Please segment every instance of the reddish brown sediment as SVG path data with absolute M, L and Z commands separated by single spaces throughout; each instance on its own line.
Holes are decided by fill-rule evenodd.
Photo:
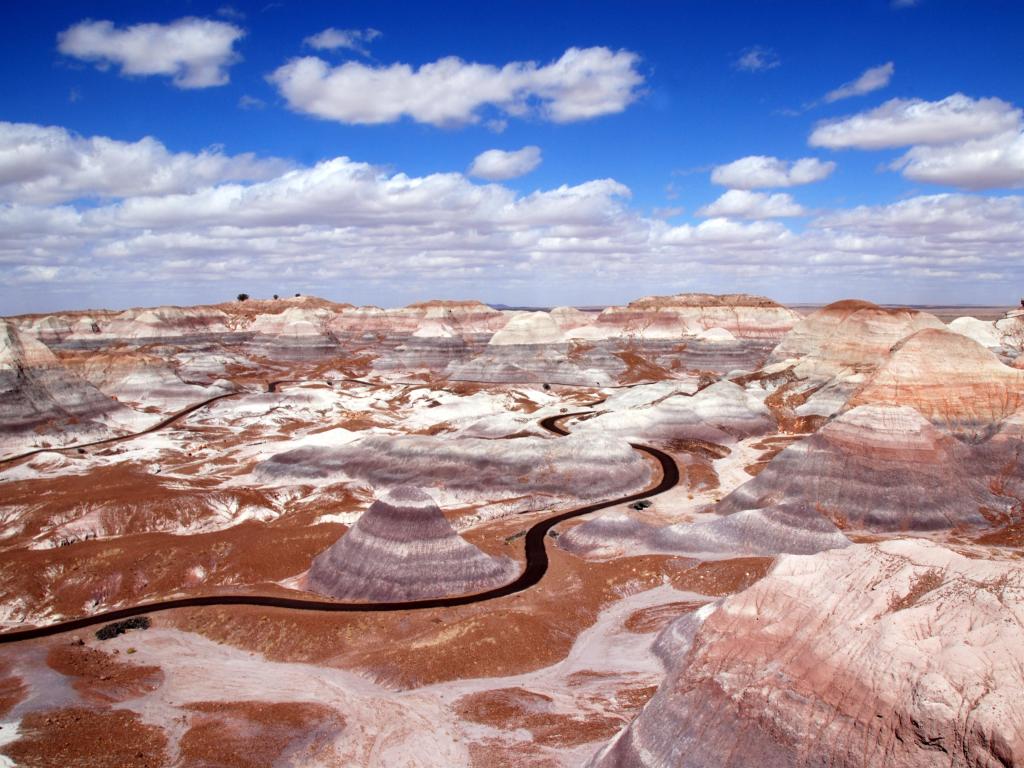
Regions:
M 167 737 L 161 728 L 143 723 L 137 713 L 122 709 L 98 710 L 79 708 L 31 712 L 20 721 L 17 740 L 0 747 L 0 753 L 9 757 L 18 765 L 42 768 L 162 768 L 168 764 Z
M 49 667 L 66 676 L 74 678 L 73 686 L 84 700 L 99 703 L 116 703 L 140 697 L 157 689 L 163 683 L 164 675 L 160 667 L 130 664 L 131 654 L 115 654 L 73 641 L 58 641 L 47 654 L 47 663 Z
M 185 764 L 232 768 L 284 764 L 298 765 L 329 764 L 340 758 L 333 750 L 333 741 L 345 728 L 345 719 L 342 714 L 327 706 L 315 703 L 241 701 L 237 702 L 198 702 L 187 705 L 188 728 L 180 740 L 180 753 Z
M 535 743 L 544 746 L 574 746 L 608 738 L 622 727 L 622 718 L 604 715 L 598 712 L 582 712 L 575 716 L 561 713 L 554 709 L 551 697 L 518 688 L 506 688 L 471 694 L 455 702 L 455 710 L 459 718 L 505 730 L 524 729 L 530 733 Z

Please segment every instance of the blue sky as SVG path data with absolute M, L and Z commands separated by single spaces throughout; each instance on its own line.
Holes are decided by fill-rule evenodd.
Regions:
M 1024 277 L 1024 152 L 1019 111 L 1024 102 L 1023 5 L 1009 2 L 819 2 L 539 3 L 260 2 L 38 3 L 5 7 L 0 109 L 0 243 L 2 312 L 222 300 L 237 293 L 310 292 L 353 303 L 399 304 L 432 297 L 477 297 L 494 302 L 548 304 L 621 302 L 649 293 L 746 290 L 789 301 L 826 301 L 851 295 L 887 302 L 1016 302 Z M 785 167 L 803 158 L 834 165 L 810 182 L 766 186 L 748 179 L 723 207 L 708 209 L 732 184 L 713 184 L 712 169 L 754 155 Z M 540 164 L 519 176 L 469 176 L 474 158 L 487 150 L 515 151 L 534 146 Z M 92 140 L 100 138 L 133 145 L 149 136 L 164 152 L 147 145 L 136 175 L 174 181 L 143 184 Z M 866 125 L 845 121 L 828 141 L 811 139 L 820 125 L 881 109 Z M 448 75 L 426 81 L 417 69 L 454 56 Z M 318 48 L 309 38 L 333 28 L 346 45 Z M 825 96 L 873 70 L 871 81 L 832 101 Z M 401 63 L 409 67 L 379 89 L 366 83 Z M 205 150 L 231 168 L 195 170 Z M 317 78 L 287 68 L 299 59 L 321 66 Z M 496 87 L 515 90 L 515 98 L 494 97 Z M 163 33 L 184 28 L 187 42 Z M 474 63 L 491 68 L 474 81 Z M 345 156 L 350 165 L 317 166 Z

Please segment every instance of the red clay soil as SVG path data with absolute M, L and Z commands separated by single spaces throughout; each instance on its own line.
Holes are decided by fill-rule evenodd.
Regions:
M 570 747 L 610 738 L 624 725 L 624 719 L 590 712 L 574 716 L 552 711 L 552 699 L 545 695 L 529 691 L 519 687 L 513 687 L 477 692 L 463 697 L 456 702 L 454 709 L 460 718 L 508 731 L 524 729 L 530 732 L 535 743 L 544 746 Z
M 672 373 L 668 370 L 647 360 L 634 351 L 627 350 L 613 353 L 625 363 L 627 370 L 619 376 L 619 384 L 629 384 L 648 381 L 658 381 L 672 379 Z
M 757 461 L 744 467 L 744 471 L 748 474 L 755 477 L 780 453 L 791 444 L 799 440 L 802 436 L 787 436 L 768 438 L 750 446 L 754 449 L 763 451 Z
M 159 667 L 134 665 L 124 660 L 132 658 L 130 654 L 110 653 L 88 646 L 63 641 L 50 649 L 47 658 L 48 666 L 66 676 L 75 678 L 72 685 L 84 699 L 94 702 L 115 703 L 138 697 L 158 689 L 164 680 L 164 673 Z
M 629 616 L 624 624 L 624 628 L 633 633 L 642 634 L 660 631 L 670 622 L 683 615 L 694 611 L 706 604 L 706 601 L 681 601 L 637 610 Z
M 191 477 L 188 488 L 182 488 L 180 478 L 172 478 L 153 473 L 150 467 L 134 463 L 122 463 L 97 467 L 83 473 L 66 472 L 58 476 L 4 483 L 4 504 L 28 509 L 22 517 L 26 528 L 17 537 L 4 543 L 8 546 L 33 538 L 56 522 L 72 518 L 75 510 L 103 509 L 104 526 L 110 534 L 139 533 L 161 527 L 186 526 L 211 515 L 209 503 L 212 493 L 223 501 L 236 500 L 239 506 L 270 506 L 267 496 L 259 490 L 242 488 L 221 492 L 213 490 L 219 481 L 213 478 Z M 161 460 L 164 465 L 174 461 L 173 455 Z
M 316 703 L 271 703 L 250 702 L 202 702 L 189 705 L 186 709 L 191 712 L 190 727 L 181 740 L 180 747 L 184 765 L 208 768 L 245 768 L 276 765 L 281 760 L 290 765 L 320 764 L 330 757 L 330 744 L 345 725 L 345 719 L 335 709 Z
M 740 592 L 762 578 L 774 563 L 774 557 L 743 557 L 725 560 L 707 561 L 681 566 L 678 571 L 669 574 L 673 585 L 676 589 L 691 591 L 711 596 L 718 597 Z
M 553 757 L 538 754 L 537 747 L 531 743 L 522 743 L 510 745 L 501 739 L 487 739 L 468 746 L 470 760 L 468 768 L 561 768 L 563 762 Z
M 741 590 L 761 577 L 773 561 L 769 558 L 745 558 L 696 564 L 691 560 L 661 556 L 643 556 L 598 563 L 586 562 L 556 548 L 550 550 L 550 567 L 544 579 L 532 589 L 503 598 L 451 608 L 364 614 L 321 614 L 242 606 L 179 610 L 162 615 L 159 621 L 247 650 L 256 651 L 274 660 L 319 663 L 358 671 L 388 685 L 406 689 L 449 680 L 518 674 L 538 669 L 564 659 L 579 633 L 594 623 L 601 610 L 621 598 L 622 590 L 638 591 L 661 585 L 666 574 L 676 588 L 717 596 Z M 503 544 L 505 537 L 530 523 L 514 519 L 501 522 L 488 532 L 487 550 L 521 554 L 519 541 Z
M 670 451 L 689 453 L 700 456 L 711 461 L 729 456 L 732 451 L 729 447 L 705 440 L 680 438 L 673 438 L 658 443 Z
M 131 604 L 162 598 L 174 593 L 199 594 L 242 584 L 266 593 L 266 583 L 286 579 L 306 569 L 314 557 L 335 542 L 345 531 L 344 525 L 311 525 L 307 515 L 295 515 L 268 523 L 249 521 L 225 530 L 181 536 L 156 532 L 107 540 L 89 540 L 54 549 L 6 551 L 0 561 L 0 593 L 7 599 L 18 597 L 38 612 L 48 608 L 67 617 L 81 616 L 85 605 L 99 601 L 98 607 Z M 196 567 L 206 572 L 203 580 L 195 580 Z
M 994 531 L 985 534 L 975 539 L 976 543 L 985 545 L 1005 547 L 1024 548 L 1024 521 L 1019 520 L 1008 524 Z
M 136 713 L 121 709 L 98 711 L 79 707 L 30 713 L 20 721 L 20 739 L 1 748 L 2 753 L 24 768 L 159 768 L 168 765 L 166 749 L 168 739 L 161 728 L 143 724 Z

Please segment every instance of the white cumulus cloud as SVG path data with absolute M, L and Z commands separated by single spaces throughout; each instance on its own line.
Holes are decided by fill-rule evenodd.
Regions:
M 566 123 L 621 112 L 638 97 L 643 78 L 637 68 L 640 57 L 628 51 L 597 47 L 568 49 L 558 60 L 542 66 L 534 62 L 511 62 L 501 67 L 464 61 L 457 57 L 447 57 L 417 68 L 401 63 L 378 67 L 352 61 L 333 67 L 318 57 L 297 58 L 276 69 L 269 77 L 293 110 L 344 123 L 375 124 L 394 122 L 404 117 L 434 125 L 454 125 L 479 122 L 481 109 L 489 107 L 510 116 L 522 116 L 534 112 L 553 122 Z
M 131 143 L 100 136 L 82 137 L 59 127 L 32 124 L 0 122 L 0 200 L 24 203 L 51 203 L 85 197 L 121 197 L 185 192 L 231 180 L 257 180 L 273 177 L 287 169 L 288 163 L 277 159 L 258 159 L 252 154 L 230 156 L 215 148 L 196 153 L 173 153 L 151 136 Z
M 969 189 L 1016 188 L 1024 186 L 1024 133 L 1018 130 L 1004 132 L 988 138 L 971 140 L 950 145 L 913 147 L 890 166 L 896 170 L 901 170 L 904 176 L 914 181 L 950 185 Z
M 470 176 L 491 180 L 504 180 L 522 176 L 532 171 L 540 165 L 542 159 L 540 147 L 535 146 L 528 146 L 516 151 L 508 151 L 496 149 L 488 150 L 475 157 L 468 171 Z
M 58 34 L 58 48 L 63 54 L 104 66 L 118 64 L 123 75 L 171 75 L 174 84 L 181 88 L 202 88 L 224 85 L 230 80 L 226 69 L 240 58 L 232 46 L 246 33 L 231 23 L 188 17 L 167 24 L 147 23 L 118 28 L 110 21 L 81 21 Z
M 938 101 L 931 102 L 919 99 L 892 99 L 875 109 L 817 125 L 809 139 L 810 145 L 836 149 L 843 148 L 876 149 L 913 145 L 936 145 L 987 137 L 1018 127 L 1022 112 L 1010 104 L 998 98 L 973 99 L 961 93 L 957 93 Z
M 876 149 L 903 146 L 910 146 L 905 154 L 889 165 L 910 180 L 954 186 L 968 189 L 1013 188 L 1024 186 L 1024 111 L 998 98 L 973 99 L 958 93 L 936 102 L 894 99 L 873 110 L 818 126 L 810 137 L 810 144 L 835 148 Z
M 751 155 L 741 158 L 728 164 L 717 166 L 712 170 L 711 179 L 713 183 L 735 189 L 749 189 L 779 187 L 790 187 L 812 183 L 825 179 L 834 171 L 837 163 L 830 161 L 822 161 L 816 158 L 802 158 L 792 162 L 788 162 L 772 156 Z
M 825 97 L 826 102 L 832 102 L 871 92 L 886 87 L 889 83 L 895 71 L 894 63 L 890 61 L 882 65 L 867 69 L 855 80 L 848 82 L 829 92 Z
M 305 44 L 319 50 L 325 50 L 348 49 L 365 56 L 369 56 L 368 44 L 383 34 L 378 30 L 370 28 L 364 30 L 356 29 L 338 29 L 331 27 L 305 39 Z
M 771 194 L 738 189 L 731 189 L 722 194 L 717 200 L 697 211 L 697 216 L 751 219 L 761 219 L 803 216 L 807 212 L 786 193 L 777 193 Z

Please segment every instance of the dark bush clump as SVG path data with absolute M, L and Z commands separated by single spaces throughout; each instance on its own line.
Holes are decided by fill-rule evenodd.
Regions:
M 249 299 L 249 295 L 246 293 L 240 293 L 237 297 L 237 301 L 243 302 Z
M 138 629 L 145 630 L 151 626 L 151 621 L 149 617 L 145 616 L 131 618 L 106 625 L 97 630 L 95 634 L 98 640 L 105 640 L 113 638 L 128 631 Z

